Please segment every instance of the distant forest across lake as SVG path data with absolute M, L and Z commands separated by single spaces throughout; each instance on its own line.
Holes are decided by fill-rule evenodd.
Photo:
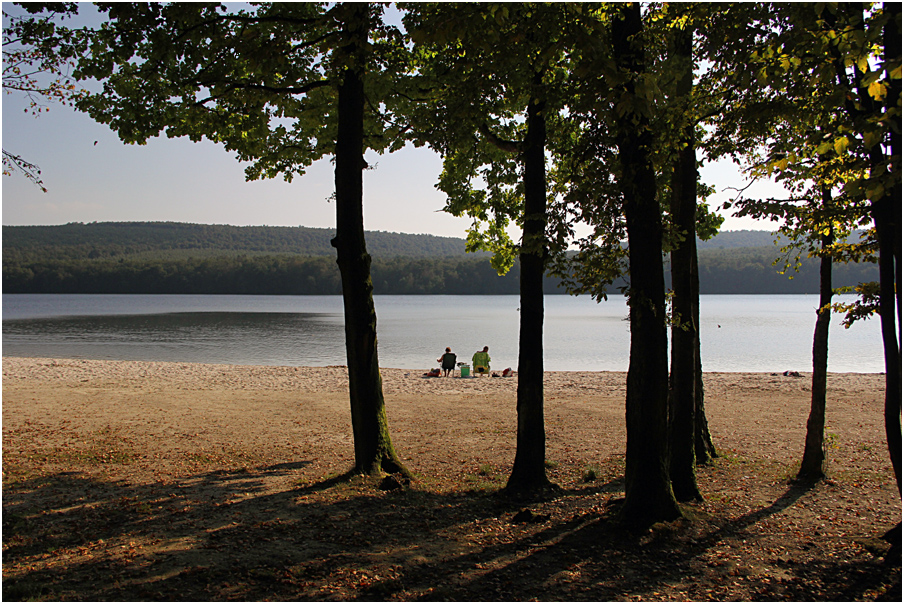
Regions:
M 331 229 L 259 226 L 247 227 L 161 222 L 111 222 L 103 223 L 73 223 L 57 226 L 3 226 L 2 284 L 5 293 L 279 294 L 293 295 L 342 293 L 339 274 L 330 240 L 335 232 Z M 466 254 L 465 239 L 383 232 L 367 232 L 367 245 L 373 259 L 372 274 L 375 294 L 518 294 L 520 269 L 517 263 L 507 275 L 499 277 L 491 266 L 488 254 Z M 699 242 L 700 285 L 702 294 L 798 294 L 819 292 L 818 260 L 803 258 L 798 272 L 778 273 L 784 263 L 772 264 L 782 253 L 771 232 L 746 230 L 722 232 L 709 241 Z M 876 264 L 838 264 L 832 276 L 836 287 L 878 280 Z M 545 293 L 566 293 L 556 278 L 547 275 Z M 610 291 L 615 294 L 623 282 L 614 284 Z

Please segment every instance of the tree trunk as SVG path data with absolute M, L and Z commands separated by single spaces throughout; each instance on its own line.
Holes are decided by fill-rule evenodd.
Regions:
M 700 352 L 700 340 L 699 336 L 695 345 L 696 376 L 695 401 L 695 452 L 697 465 L 706 465 L 711 463 L 718 455 L 708 427 L 708 422 L 705 412 L 705 394 L 703 380 L 702 364 Z M 699 326 L 699 303 L 695 308 L 695 318 Z M 699 288 L 697 299 L 699 300 Z M 696 258 L 694 264 L 696 265 Z
M 902 275 L 901 268 L 902 200 L 902 188 L 900 176 L 901 162 L 901 114 L 899 105 L 901 96 L 901 79 L 891 79 L 886 101 L 887 114 L 893 115 L 895 126 L 891 134 L 891 155 L 897 158 L 898 178 L 892 190 L 883 197 L 884 207 L 875 203 L 873 213 L 880 249 L 880 304 L 882 316 L 882 330 L 886 361 L 886 386 L 885 419 L 887 440 L 898 489 L 901 495 L 902 426 L 901 421 L 902 399 L 901 313 Z M 901 4 L 897 2 L 885 2 L 882 7 L 891 14 L 884 27 L 885 59 L 887 65 L 893 62 L 900 66 L 902 54 Z M 880 235 L 878 225 L 880 221 L 886 223 Z
M 901 351 L 896 326 L 896 291 L 894 245 L 893 237 L 900 237 L 901 222 L 900 217 L 901 212 L 900 199 L 893 201 L 887 193 L 881 200 L 872 203 L 871 212 L 873 218 L 879 245 L 879 266 L 880 292 L 879 307 L 886 373 L 885 419 L 887 442 L 899 492 L 901 492 L 901 461 L 902 451 L 901 412 L 902 396 Z
M 680 516 L 669 478 L 668 461 L 668 353 L 663 266 L 661 210 L 656 195 L 655 175 L 649 154 L 652 142 L 648 114 L 640 112 L 620 116 L 617 137 L 622 172 L 620 179 L 628 233 L 630 282 L 629 297 L 631 339 L 626 402 L 627 447 L 626 452 L 626 495 L 620 518 L 630 525 L 647 526 L 658 521 L 672 520 Z M 644 71 L 643 51 L 634 39 L 643 31 L 639 3 L 623 4 L 613 24 L 614 55 L 621 72 L 628 80 L 624 86 L 625 95 L 634 95 L 633 76 Z
M 532 100 L 528 107 L 526 147 L 524 151 L 524 175 L 525 199 L 523 237 L 520 258 L 520 326 L 517 401 L 518 418 L 516 456 L 506 490 L 513 492 L 528 491 L 546 487 L 551 484 L 546 475 L 545 461 L 543 334 L 544 312 L 543 284 L 547 249 L 545 241 L 546 219 L 546 196 L 545 155 L 546 133 L 543 105 Z
M 703 500 L 696 482 L 696 419 L 697 353 L 699 337 L 698 322 L 694 312 L 694 298 L 695 294 L 693 262 L 696 258 L 696 203 L 697 169 L 695 149 L 694 124 L 688 119 L 688 124 L 682 129 L 678 154 L 673 173 L 670 206 L 672 220 L 676 230 L 685 237 L 671 252 L 671 265 L 673 297 L 673 310 L 676 321 L 672 327 L 670 389 L 669 393 L 670 457 L 670 476 L 675 496 L 678 501 Z M 681 71 L 675 95 L 683 101 L 689 100 L 693 83 L 692 58 L 692 33 L 689 27 L 672 29 L 675 60 L 679 62 Z
M 349 42 L 345 49 L 352 65 L 344 70 L 343 80 L 338 89 L 338 130 L 336 143 L 335 174 L 337 225 L 336 237 L 331 242 L 336 249 L 342 284 L 351 410 L 355 455 L 354 472 L 369 474 L 408 472 L 397 456 L 392 445 L 385 410 L 377 351 L 376 314 L 373 299 L 373 287 L 370 273 L 371 259 L 366 250 L 363 222 L 363 170 L 366 164 L 363 157 L 364 113 L 365 101 L 362 77 L 358 70 L 363 63 L 361 55 L 368 39 L 368 4 L 353 4 L 345 27 Z
M 886 190 L 871 202 L 870 213 L 874 223 L 879 251 L 879 310 L 886 369 L 885 421 L 887 442 L 898 489 L 901 494 L 901 468 L 902 446 L 901 420 L 902 386 L 900 334 L 901 300 L 901 186 L 899 173 L 897 181 L 890 191 Z M 897 156 L 896 169 L 900 172 L 900 137 L 901 117 L 897 105 L 900 94 L 900 80 L 891 80 L 886 99 L 886 106 L 897 127 L 891 129 L 891 157 L 886 155 L 880 144 L 869 149 L 870 177 L 878 179 L 885 177 L 892 159 Z M 883 8 L 891 14 L 882 33 L 885 46 L 883 59 L 887 68 L 901 59 L 900 3 L 884 3 Z M 870 118 L 877 113 L 877 108 L 859 72 L 854 82 L 860 107 L 848 99 L 844 106 L 852 122 Z M 857 30 L 863 30 L 863 6 L 852 3 L 840 3 L 838 11 L 843 11 Z M 836 53 L 838 84 L 845 90 L 852 88 L 842 58 Z
M 813 371 L 811 391 L 811 407 L 807 425 L 804 454 L 797 477 L 799 481 L 812 482 L 825 477 L 824 427 L 825 421 L 827 381 L 828 343 L 830 321 L 832 313 L 829 307 L 832 301 L 832 258 L 825 253 L 820 260 L 820 299 L 813 341 Z M 824 251 L 834 243 L 834 235 L 831 233 L 822 237 L 822 247 Z M 831 193 L 825 190 L 822 195 L 825 202 L 828 193 L 830 202 Z

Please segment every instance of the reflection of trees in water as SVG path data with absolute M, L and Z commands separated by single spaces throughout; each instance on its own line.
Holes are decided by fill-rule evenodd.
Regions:
M 92 358 L 127 358 L 131 359 L 204 362 L 313 364 L 344 363 L 344 335 L 341 315 L 318 313 L 185 312 L 181 313 L 60 317 L 3 321 L 4 343 L 12 353 L 52 355 L 65 353 Z

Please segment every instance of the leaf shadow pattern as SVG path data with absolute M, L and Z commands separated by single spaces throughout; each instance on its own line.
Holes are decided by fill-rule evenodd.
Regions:
M 377 478 L 339 476 L 302 486 L 290 482 L 310 462 L 303 461 L 255 468 L 204 472 L 169 481 L 137 485 L 67 472 L 4 487 L 4 599 L 174 600 L 263 599 L 318 600 L 609 600 L 626 598 L 663 599 L 669 585 L 673 599 L 813 599 L 813 586 L 846 580 L 837 593 L 859 600 L 883 575 L 879 563 L 867 558 L 833 561 L 828 556 L 768 561 L 789 578 L 774 589 L 762 581 L 733 592 L 728 586 L 757 578 L 757 570 L 720 562 L 719 554 L 754 538 L 746 530 L 801 501 L 810 490 L 792 487 L 770 504 L 732 519 L 716 517 L 689 505 L 690 520 L 679 520 L 638 536 L 613 521 L 624 484 L 620 479 L 516 499 L 485 491 L 437 492 L 414 488 L 380 492 Z M 513 523 L 514 514 L 528 507 L 551 517 L 539 523 Z M 267 489 L 267 479 L 289 479 L 289 488 Z M 705 587 L 694 587 L 704 571 L 712 575 Z M 47 559 L 53 562 L 31 570 L 28 562 Z
M 900 571 L 890 573 L 878 558 L 832 561 L 830 556 L 797 561 L 792 558 L 773 560 L 779 568 L 775 574 L 788 576 L 780 581 L 754 576 L 758 571 L 749 564 L 727 565 L 706 581 L 704 587 L 694 590 L 708 557 L 735 542 L 746 542 L 745 529 L 788 508 L 806 494 L 810 487 L 795 485 L 769 505 L 734 519 L 707 518 L 703 523 L 683 520 L 653 527 L 652 532 L 641 535 L 617 523 L 617 500 L 604 513 L 578 516 L 503 547 L 489 548 L 445 562 L 441 567 L 414 568 L 404 580 L 408 585 L 433 581 L 443 586 L 425 593 L 425 600 L 475 600 L 477 595 L 486 600 L 588 600 L 609 601 L 625 599 L 626 595 L 645 600 L 672 599 L 701 600 L 728 599 L 806 600 L 821 596 L 818 586 L 834 586 L 827 599 L 862 600 L 878 592 L 887 601 L 900 601 Z
M 246 599 L 272 598 L 275 584 L 299 597 L 324 598 L 331 574 L 345 574 L 383 557 L 403 564 L 422 555 L 420 543 L 460 522 L 463 515 L 471 519 L 506 507 L 506 503 L 471 493 L 440 495 L 417 490 L 383 493 L 366 477 L 339 476 L 302 487 L 266 493 L 263 479 L 301 469 L 308 461 L 259 468 L 208 472 L 165 483 L 134 485 L 121 481 L 106 481 L 70 471 L 28 481 L 4 489 L 4 566 L 26 560 L 56 558 L 61 562 L 52 568 L 6 573 L 3 583 L 3 599 L 190 599 L 195 600 L 239 596 Z M 331 489 L 345 489 L 345 495 L 326 502 L 310 497 Z

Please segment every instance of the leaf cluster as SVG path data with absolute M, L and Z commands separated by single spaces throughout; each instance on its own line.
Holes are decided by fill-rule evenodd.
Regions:
M 110 16 L 97 34 L 89 55 L 79 65 L 79 76 L 102 79 L 105 89 L 78 105 L 97 120 L 110 125 L 126 143 L 141 143 L 157 135 L 211 140 L 236 153 L 237 160 L 250 163 L 245 172 L 249 179 L 282 177 L 289 182 L 315 161 L 334 152 L 337 129 L 336 113 L 337 91 L 345 69 L 363 72 L 367 99 L 365 145 L 378 151 L 400 147 L 398 131 L 384 112 L 386 98 L 404 66 L 398 54 L 403 51 L 400 32 L 381 21 L 382 5 L 369 5 L 362 20 L 346 3 L 265 3 L 243 8 L 214 4 L 101 3 L 100 8 Z M 352 33 L 363 28 L 372 33 L 361 48 Z

